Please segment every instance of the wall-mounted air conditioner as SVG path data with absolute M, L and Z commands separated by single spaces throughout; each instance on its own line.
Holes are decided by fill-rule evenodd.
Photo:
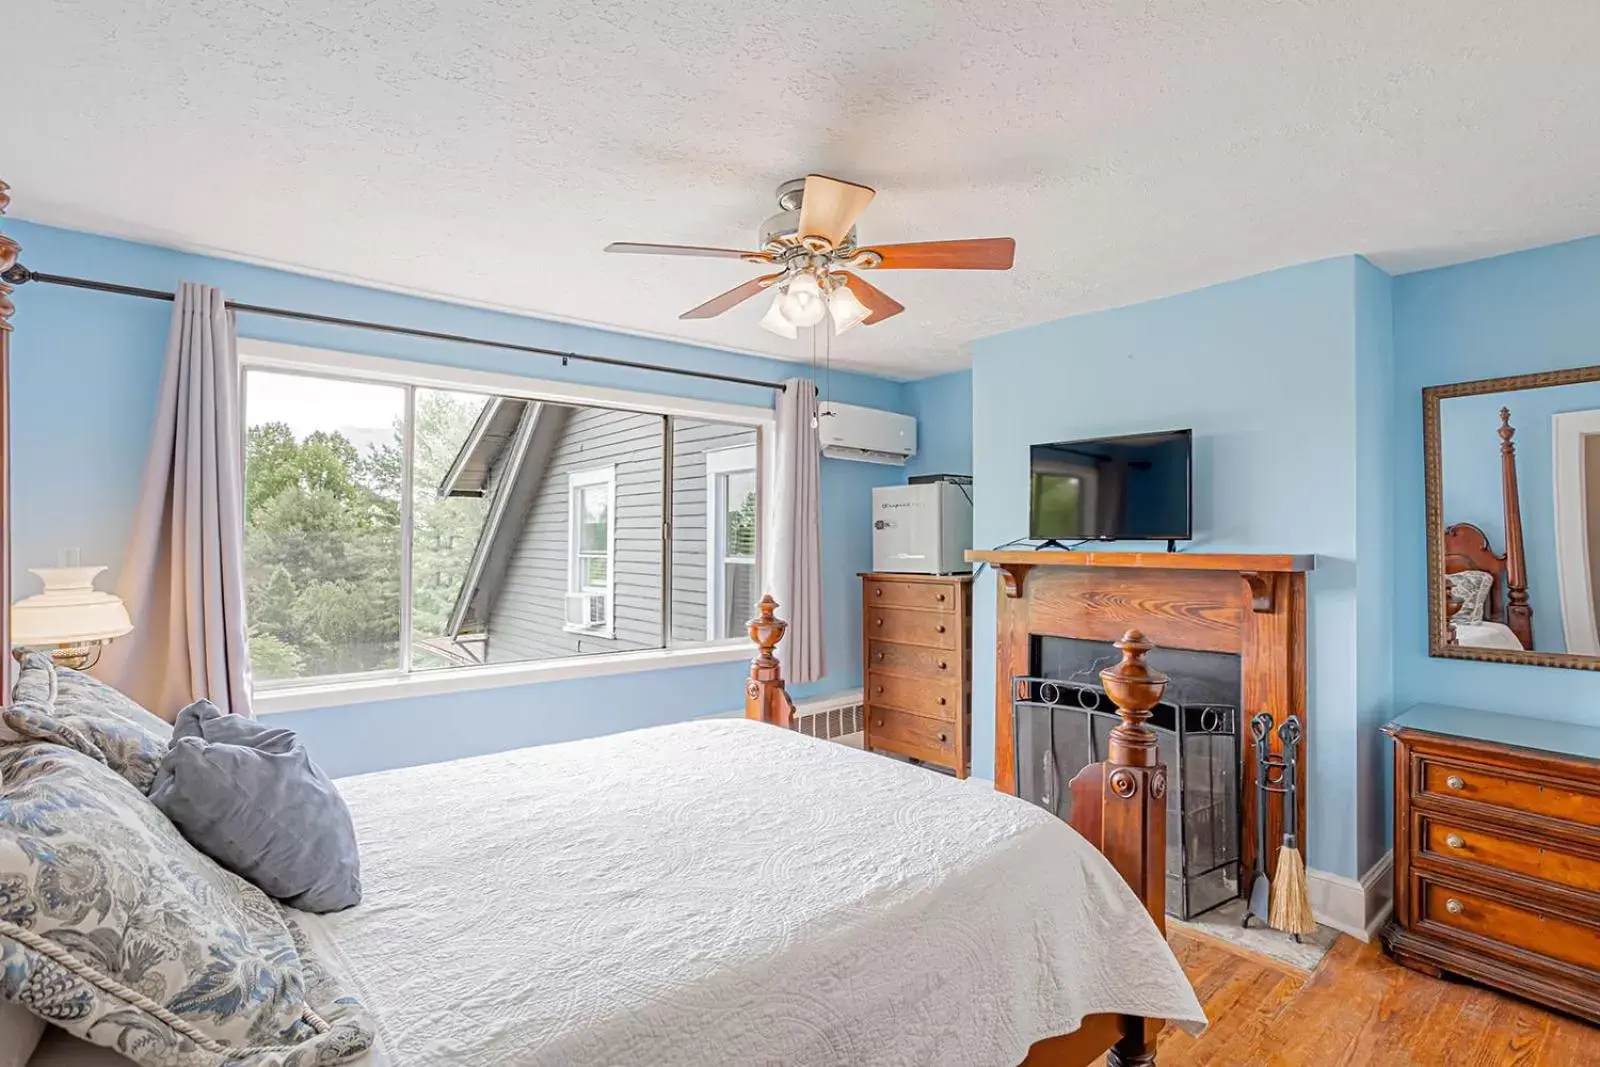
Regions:
M 886 411 L 824 401 L 818 405 L 818 427 L 823 454 L 832 458 L 901 465 L 916 454 L 917 426 L 915 417 Z

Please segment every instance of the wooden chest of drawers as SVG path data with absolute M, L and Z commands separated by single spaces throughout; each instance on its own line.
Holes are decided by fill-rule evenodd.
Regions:
M 960 777 L 966 777 L 970 767 L 971 577 L 885 573 L 863 573 L 863 712 L 865 748 L 894 753 L 953 770 Z
M 1414 969 L 1469 978 L 1600 1023 L 1600 730 L 1435 706 L 1421 706 L 1385 729 L 1395 740 L 1395 915 L 1383 938 L 1391 956 Z

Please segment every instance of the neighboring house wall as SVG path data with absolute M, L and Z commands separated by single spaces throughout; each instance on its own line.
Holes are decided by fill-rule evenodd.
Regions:
M 673 550 L 672 567 L 672 637 L 674 641 L 702 641 L 707 639 L 707 514 L 711 495 L 706 473 L 706 453 L 719 450 L 757 445 L 757 432 L 753 429 L 685 419 L 674 420 Z
M 487 661 L 503 662 L 660 647 L 663 416 L 592 408 L 574 408 L 539 484 L 539 489 L 489 615 Z M 565 597 L 568 590 L 568 476 L 609 466 L 615 467 L 613 637 L 565 631 Z
M 488 622 L 488 662 L 506 662 L 661 647 L 661 541 L 664 420 L 661 416 L 592 408 L 573 409 L 543 472 L 527 471 L 523 477 L 538 477 L 538 490 L 511 555 L 502 586 L 493 595 Z M 756 444 L 756 432 L 749 428 L 678 419 L 674 425 L 674 532 L 672 569 L 673 639 L 698 642 L 706 639 L 706 518 L 708 494 L 705 472 L 707 451 Z M 568 590 L 569 475 L 607 467 L 615 467 L 613 636 L 565 630 L 565 596 Z

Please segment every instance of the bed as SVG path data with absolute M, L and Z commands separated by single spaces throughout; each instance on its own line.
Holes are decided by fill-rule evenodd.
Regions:
M 1149 645 L 1130 632 L 1122 663 L 1104 676 L 1122 715 L 1105 762 L 1087 767 L 1073 783 L 1073 827 L 1012 796 L 789 730 L 793 712 L 774 651 L 784 631 L 769 597 L 749 629 L 757 646 L 745 692 L 745 720 L 708 720 L 341 781 L 361 839 L 365 900 L 346 913 L 291 918 L 320 957 L 370 1008 L 379 1040 L 365 1067 L 540 1067 L 559 1064 L 922 1064 L 1081 1067 L 1106 1054 L 1112 1067 L 1154 1064 L 1154 1038 L 1164 1019 L 1198 1029 L 1206 1018 L 1163 937 L 1166 778 L 1147 719 L 1164 682 L 1143 664 Z M 11 536 L 7 392 L 11 305 L 0 283 L 0 583 L 9 583 Z M 126 1067 L 126 1060 L 53 1032 L 41 1046 L 32 1067 Z M 18 249 L 0 234 L 0 272 L 13 267 Z M 9 620 L 0 611 L 0 645 L 10 647 Z
M 1483 574 L 1488 576 L 1482 620 L 1454 621 L 1461 603 L 1450 595 L 1450 582 L 1445 583 L 1445 616 L 1451 620 L 1449 641 L 1456 646 L 1528 651 L 1534 648 L 1532 627 L 1533 615 L 1528 593 L 1513 428 L 1508 407 L 1500 410 L 1501 425 L 1497 431 L 1500 441 L 1502 499 L 1505 551 L 1496 553 L 1483 529 L 1468 521 L 1445 526 L 1443 537 L 1443 559 L 1445 575 Z

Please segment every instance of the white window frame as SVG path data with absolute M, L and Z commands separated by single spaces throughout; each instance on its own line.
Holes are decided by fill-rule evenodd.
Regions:
M 581 406 L 593 406 L 752 427 L 757 431 L 761 471 L 757 487 L 772 484 L 774 450 L 769 444 L 776 420 L 773 408 L 719 402 L 340 351 L 276 342 L 239 338 L 241 371 L 262 370 L 423 389 L 478 393 Z M 725 640 L 638 651 L 591 654 L 528 663 L 494 664 L 417 672 L 388 671 L 261 685 L 254 690 L 254 708 L 259 715 L 570 679 L 608 676 L 705 664 L 743 662 L 750 657 L 749 641 L 743 635 Z M 771 523 L 762 522 L 760 559 L 770 558 Z M 402 529 L 404 566 L 411 558 L 409 513 Z M 403 633 L 402 650 L 409 664 L 409 633 Z
M 582 520 L 578 507 L 583 490 L 603 486 L 606 491 L 607 513 L 607 579 L 604 591 L 605 603 L 605 617 L 602 623 L 583 625 L 567 623 L 562 627 L 566 632 L 614 639 L 615 633 L 616 494 L 615 489 L 615 465 L 608 466 L 569 473 L 567 492 L 568 537 L 567 554 L 568 573 L 567 594 L 573 596 L 592 592 L 583 583 L 582 553 L 580 549 Z
M 717 629 L 725 609 L 726 513 L 728 505 L 719 475 L 749 471 L 757 473 L 757 504 L 758 542 L 755 556 L 752 561 L 758 584 L 763 573 L 761 543 L 765 525 L 760 496 L 763 482 L 759 475 L 759 448 L 755 445 L 710 450 L 704 453 L 707 503 L 706 540 L 707 640 L 718 640 Z M 741 635 L 729 635 L 729 639 Z

